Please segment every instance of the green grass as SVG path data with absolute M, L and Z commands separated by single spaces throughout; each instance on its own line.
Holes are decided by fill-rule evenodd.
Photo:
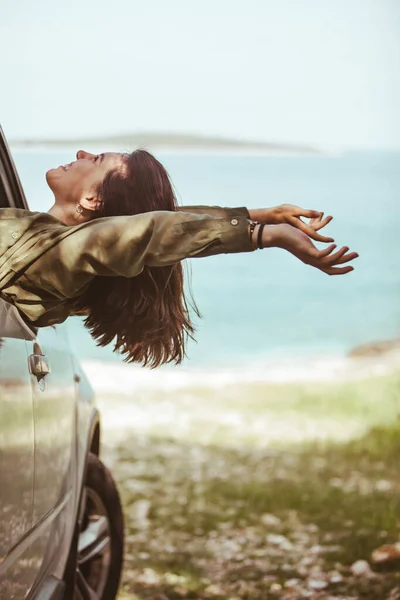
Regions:
M 296 511 L 302 522 L 316 523 L 322 534 L 327 531 L 344 544 L 339 553 L 334 553 L 329 556 L 347 563 L 360 558 L 368 559 L 371 551 L 385 540 L 396 540 L 400 531 L 400 491 L 380 491 L 373 486 L 381 480 L 390 481 L 397 487 L 398 465 L 400 454 L 400 423 L 392 427 L 373 429 L 360 439 L 343 445 L 318 446 L 310 447 L 296 454 L 293 469 L 287 471 L 285 478 L 262 477 L 263 463 L 262 457 L 255 466 L 253 459 L 248 460 L 247 467 L 253 474 L 250 481 L 236 481 L 228 477 L 209 481 L 205 493 L 209 504 L 218 504 L 221 510 L 237 504 L 235 519 L 253 522 L 264 513 L 272 513 L 282 517 L 287 511 Z M 362 475 L 360 480 L 351 481 L 355 474 Z M 330 485 L 340 479 L 343 486 Z M 246 457 L 242 462 L 245 469 Z
M 341 597 L 369 600 L 384 600 L 400 583 L 397 570 L 377 574 L 372 580 L 354 577 L 348 568 L 358 559 L 369 560 L 371 551 L 382 544 L 398 541 L 400 533 L 400 487 L 398 473 L 400 453 L 400 376 L 395 375 L 350 383 L 276 386 L 251 385 L 225 388 L 205 395 L 200 389 L 185 390 L 174 398 L 178 416 L 185 412 L 189 425 L 183 431 L 172 424 L 157 429 L 151 425 L 145 433 L 133 430 L 120 446 L 114 470 L 118 478 L 126 511 L 128 540 L 123 598 L 179 598 L 250 599 L 289 598 L 285 584 L 292 578 L 300 579 L 299 589 L 307 589 L 309 579 L 335 572 L 342 574 L 342 581 L 328 584 L 326 589 L 311 596 L 319 599 Z M 149 502 L 146 528 L 141 528 L 132 516 L 131 508 L 140 498 Z M 213 407 L 222 413 L 232 411 L 241 416 L 242 426 L 219 421 Z M 253 422 L 273 423 L 273 431 L 254 431 Z M 158 410 L 154 400 L 149 400 L 149 411 Z M 277 522 L 269 522 L 271 514 Z

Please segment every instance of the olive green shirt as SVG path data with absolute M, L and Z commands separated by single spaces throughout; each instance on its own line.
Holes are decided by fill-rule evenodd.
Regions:
M 134 277 L 142 272 L 145 266 L 158 267 L 174 264 L 186 258 L 210 256 L 223 253 L 248 252 L 255 250 L 249 239 L 248 228 L 249 214 L 247 208 L 196 207 L 180 207 L 177 212 L 161 211 L 144 213 L 138 215 L 99 218 L 76 226 L 67 226 L 49 214 L 9 208 L 0 209 L 0 297 L 16 306 L 26 321 L 35 326 L 46 326 L 62 322 L 74 312 L 74 302 L 87 288 L 95 275 Z

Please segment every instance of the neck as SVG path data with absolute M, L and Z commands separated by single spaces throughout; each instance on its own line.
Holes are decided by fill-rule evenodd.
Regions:
M 62 207 L 56 203 L 49 209 L 48 214 L 49 214 L 56 218 L 60 221 L 67 225 L 76 225 L 80 223 L 81 219 L 80 220 L 81 215 L 80 215 L 72 208 L 66 206 Z

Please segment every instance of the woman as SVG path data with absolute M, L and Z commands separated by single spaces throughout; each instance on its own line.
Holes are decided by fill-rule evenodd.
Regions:
M 149 152 L 138 150 L 130 154 L 107 153 L 95 155 L 79 150 L 76 161 L 46 172 L 46 179 L 56 201 L 48 213 L 35 213 L 18 209 L 0 209 L 0 296 L 17 307 L 29 325 L 38 326 L 60 323 L 73 314 L 86 315 L 85 324 L 99 344 L 103 346 L 114 341 L 114 346 L 127 360 L 154 367 L 169 362 L 180 363 L 185 353 L 185 340 L 194 333 L 184 292 L 181 260 L 191 257 L 204 257 L 222 253 L 251 252 L 258 248 L 281 247 L 304 262 L 330 275 L 343 274 L 353 270 L 351 266 L 342 266 L 358 256 L 345 247 L 335 252 L 334 243 L 319 251 L 311 241 L 334 242 L 317 232 L 332 219 L 318 212 L 287 205 L 270 209 L 225 209 L 207 206 L 178 208 L 170 180 L 164 167 Z M 308 225 L 300 217 L 312 218 Z

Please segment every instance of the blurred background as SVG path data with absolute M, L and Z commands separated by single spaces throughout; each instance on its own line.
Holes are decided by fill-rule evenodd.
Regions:
M 0 45 L 2 54 L 0 114 L 31 209 L 48 211 L 53 201 L 45 182 L 44 171 L 73 160 L 77 149 L 130 151 L 141 145 L 154 153 L 169 170 L 180 204 L 261 207 L 290 203 L 334 215 L 326 233 L 360 254 L 354 272 L 344 277 L 327 277 L 279 250 L 193 260 L 187 266 L 202 318 L 197 320 L 197 343 L 191 342 L 183 366 L 148 370 L 124 364 L 111 348 L 98 349 L 78 318 L 68 320 L 70 342 L 94 384 L 103 414 L 105 452 L 118 477 L 125 504 L 129 532 L 123 598 L 394 598 L 398 580 L 396 571 L 383 575 L 355 574 L 352 565 L 358 560 L 370 561 L 371 551 L 382 543 L 396 543 L 399 529 L 398 475 L 400 379 L 400 113 L 400 4 L 395 0 L 235 0 L 171 1 L 104 0 L 61 3 L 1 0 Z

